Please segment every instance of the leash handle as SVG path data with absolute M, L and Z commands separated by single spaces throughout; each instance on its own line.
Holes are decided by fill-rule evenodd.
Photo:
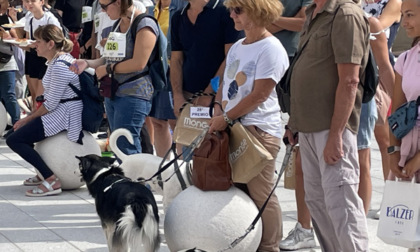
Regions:
M 181 107 L 179 111 L 181 113 L 185 106 L 189 104 L 190 104 L 194 103 L 192 101 L 197 98 L 203 96 L 209 96 L 213 97 L 212 100 L 212 105 L 215 98 L 215 94 L 213 93 L 205 93 L 201 91 L 198 92 L 194 93 L 193 96 L 192 96 L 186 100 L 186 101 Z

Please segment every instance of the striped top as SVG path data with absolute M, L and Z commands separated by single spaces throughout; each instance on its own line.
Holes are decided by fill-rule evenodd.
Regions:
M 55 135 L 62 131 L 66 130 L 68 139 L 74 142 L 78 141 L 80 133 L 82 129 L 82 114 L 83 104 L 81 100 L 71 101 L 60 103 L 60 99 L 66 99 L 75 97 L 76 95 L 68 84 L 71 83 L 79 89 L 81 88 L 78 75 L 70 71 L 68 66 L 61 62 L 56 62 L 59 60 L 67 61 L 71 63 L 75 59 L 69 54 L 64 54 L 52 60 L 49 64 L 46 72 L 42 80 L 42 82 L 44 89 L 44 96 L 45 100 L 44 105 L 49 112 L 41 117 L 46 137 Z

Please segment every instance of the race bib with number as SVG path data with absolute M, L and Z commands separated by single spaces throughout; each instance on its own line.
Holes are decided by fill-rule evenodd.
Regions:
M 104 52 L 103 56 L 105 57 L 112 58 L 123 58 L 125 57 L 126 43 L 126 34 L 117 32 L 111 32 L 108 37 L 107 41 L 104 48 Z
M 82 23 L 84 23 L 92 21 L 92 7 L 88 6 L 83 6 L 82 9 Z

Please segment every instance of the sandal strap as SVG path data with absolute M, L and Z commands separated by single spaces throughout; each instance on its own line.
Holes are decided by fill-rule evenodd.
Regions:
M 54 191 L 53 186 L 58 180 L 58 178 L 55 179 L 55 180 L 50 183 L 48 181 L 44 180 L 42 183 L 48 191 Z
M 43 190 L 38 187 L 36 187 L 31 190 L 33 194 L 40 194 L 45 193 Z

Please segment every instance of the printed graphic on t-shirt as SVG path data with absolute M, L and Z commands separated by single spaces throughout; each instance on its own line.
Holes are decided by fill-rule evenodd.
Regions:
M 240 65 L 240 60 L 234 60 L 227 68 L 227 76 L 230 80 L 228 92 L 228 100 L 232 100 L 236 98 L 240 87 L 244 85 L 248 80 L 252 82 L 252 81 L 256 71 L 256 63 L 252 60 L 243 65 L 242 69 L 238 70 Z M 243 97 L 247 96 L 250 92 L 252 90 L 252 83 L 250 83 L 251 85 L 249 88 L 246 88 L 241 91 Z

